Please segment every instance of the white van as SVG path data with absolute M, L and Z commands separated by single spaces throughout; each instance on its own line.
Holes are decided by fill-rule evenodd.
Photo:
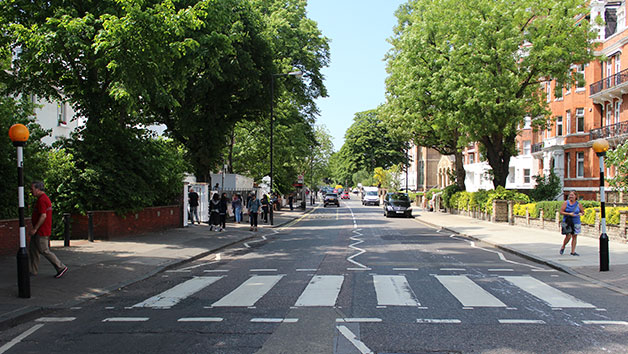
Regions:
M 379 206 L 380 204 L 379 196 L 378 191 L 378 187 L 363 187 L 362 190 L 362 205 L 374 205 Z

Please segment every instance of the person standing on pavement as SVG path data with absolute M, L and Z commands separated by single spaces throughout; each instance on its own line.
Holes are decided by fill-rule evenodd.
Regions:
M 248 206 L 247 204 L 249 217 L 251 228 L 250 226 L 250 231 L 258 231 L 258 213 L 261 206 L 261 203 L 259 199 L 255 197 L 255 192 L 252 192 L 249 201 Z
M 63 264 L 49 248 L 49 244 L 52 228 L 52 205 L 49 197 L 45 194 L 43 181 L 34 181 L 31 185 L 31 192 L 37 199 L 33 207 L 32 218 L 32 227 L 29 233 L 31 237 L 29 247 L 29 255 L 30 261 L 29 266 L 31 275 L 37 275 L 40 255 L 44 255 L 49 262 L 55 267 L 57 273 L 54 278 L 60 278 L 67 272 L 68 267 Z
M 219 207 L 220 227 L 219 231 L 222 231 L 226 229 L 226 219 L 228 207 L 228 200 L 227 195 L 226 193 L 222 193 L 222 195 L 220 199 Z
M 195 219 L 199 225 L 201 223 L 198 215 L 199 197 L 198 193 L 194 191 L 194 189 L 190 187 L 188 195 L 190 218 L 193 225 Z
M 211 199 L 209 204 L 210 220 L 210 231 L 212 231 L 215 227 L 217 232 L 218 230 L 219 232 L 220 218 L 220 197 L 218 193 L 214 193 L 214 194 Z
M 269 205 L 270 204 L 269 202 L 268 195 L 264 194 L 263 198 L 262 196 L 261 204 L 262 208 L 263 218 L 264 223 L 268 223 Z
M 559 213 L 564 216 L 561 225 L 561 232 L 565 237 L 559 252 L 562 255 L 567 244 L 571 239 L 571 256 L 580 256 L 576 251 L 577 237 L 581 230 L 581 224 L 580 215 L 584 215 L 584 211 L 581 209 L 577 199 L 576 191 L 571 191 L 568 196 L 568 200 L 564 202 Z
M 231 203 L 233 211 L 235 218 L 235 222 L 239 224 L 241 222 L 242 216 L 241 211 L 242 213 L 242 203 L 241 199 L 238 194 L 234 194 Z
M 293 193 L 290 193 L 288 199 L 289 206 L 291 211 L 293 210 Z

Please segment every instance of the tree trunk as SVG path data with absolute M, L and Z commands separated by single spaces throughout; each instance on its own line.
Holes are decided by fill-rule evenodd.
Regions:
M 231 133 L 231 138 L 229 150 L 227 165 L 228 165 L 228 171 L 229 173 L 233 173 L 233 151 L 235 143 L 235 128 L 234 128 Z
M 491 166 L 493 174 L 493 184 L 496 189 L 499 186 L 505 187 L 509 171 L 509 163 L 511 156 L 511 154 L 508 149 L 504 148 L 505 143 L 501 140 L 504 138 L 500 136 L 498 137 L 485 137 L 482 141 L 486 150 L 487 158 L 490 166 Z
M 466 190 L 465 181 L 466 176 L 466 172 L 464 169 L 464 164 L 463 155 L 461 151 L 456 151 L 455 155 L 454 153 L 455 159 L 455 160 L 456 183 L 460 189 L 460 190 L 464 191 Z

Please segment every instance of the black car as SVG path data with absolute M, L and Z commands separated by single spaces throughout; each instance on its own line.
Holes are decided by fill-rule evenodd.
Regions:
M 334 204 L 338 207 L 339 207 L 339 203 L 338 196 L 336 193 L 328 193 L 325 195 L 324 202 L 324 207 L 325 207 L 329 204 Z
M 407 194 L 403 193 L 389 193 L 385 196 L 383 207 L 384 211 L 384 215 L 387 217 L 394 215 L 402 215 L 406 217 L 412 217 L 412 210 L 410 200 Z

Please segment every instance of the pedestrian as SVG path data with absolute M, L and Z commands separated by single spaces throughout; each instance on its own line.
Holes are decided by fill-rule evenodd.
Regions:
M 220 227 L 219 231 L 222 231 L 226 229 L 226 216 L 228 208 L 228 198 L 226 193 L 222 193 L 220 200 L 219 207 Z
M 190 186 L 188 194 L 189 206 L 190 219 L 193 225 L 195 218 L 199 225 L 201 223 L 198 215 L 199 197 L 198 193 L 191 187 Z
M 268 223 L 269 206 L 270 204 L 268 197 L 268 195 L 264 194 L 263 198 L 262 196 L 261 204 L 262 208 L 263 218 L 264 223 Z
M 61 278 L 67 272 L 68 267 L 63 264 L 49 248 L 49 244 L 52 228 L 52 205 L 49 198 L 44 191 L 44 183 L 40 181 L 33 181 L 30 186 L 32 195 L 38 199 L 33 206 L 32 217 L 32 227 L 29 233 L 30 237 L 29 252 L 30 261 L 29 266 L 30 274 L 34 276 L 38 273 L 40 255 L 42 255 L 56 268 L 56 272 L 55 278 Z
M 255 192 L 252 192 L 250 196 L 248 206 L 247 204 L 248 209 L 250 225 L 250 231 L 258 231 L 258 213 L 261 206 L 261 203 L 259 199 L 255 197 Z
M 293 193 L 290 193 L 288 199 L 289 206 L 291 211 L 293 210 Z
M 571 240 L 571 256 L 579 256 L 580 255 L 576 252 L 577 236 L 581 231 L 581 224 L 580 215 L 583 215 L 584 213 L 577 200 L 577 195 L 575 191 L 571 191 L 568 195 L 568 199 L 563 204 L 559 213 L 564 216 L 561 225 L 561 232 L 565 237 L 559 252 L 562 255 L 568 242 Z
M 232 199 L 232 203 L 231 203 L 233 211 L 235 218 L 235 222 L 239 224 L 240 222 L 241 224 L 242 217 L 242 213 L 241 215 L 242 209 L 242 202 L 240 197 L 238 194 L 234 194 Z
M 210 201 L 209 205 L 210 219 L 210 231 L 212 231 L 215 227 L 217 232 L 218 230 L 219 232 L 220 218 L 220 197 L 218 193 L 214 193 L 211 200 Z

